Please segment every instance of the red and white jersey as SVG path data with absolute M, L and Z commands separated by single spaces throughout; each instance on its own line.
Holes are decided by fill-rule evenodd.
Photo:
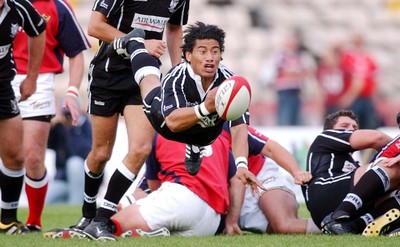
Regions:
M 392 158 L 398 156 L 400 153 L 400 135 L 398 135 L 391 141 L 387 144 L 374 156 L 373 160 L 375 160 L 382 157 L 383 158 Z
M 33 0 L 32 4 L 46 21 L 47 22 L 46 35 L 46 43 L 43 61 L 40 68 L 40 73 L 59 73 L 63 72 L 63 64 L 64 54 L 69 57 L 73 57 L 85 50 L 91 48 L 87 38 L 77 20 L 71 6 L 65 0 Z M 25 32 L 21 29 L 20 29 L 14 40 L 14 57 L 16 64 L 18 74 L 26 74 L 28 66 L 28 38 Z
M 198 174 L 194 176 L 190 175 L 186 170 L 184 163 L 186 144 L 169 140 L 157 134 L 153 141 L 153 149 L 146 162 L 146 173 L 145 175 L 148 180 L 159 180 L 162 182 L 170 182 L 182 184 L 201 198 L 217 212 L 221 214 L 225 214 L 229 204 L 228 183 L 229 179 L 235 175 L 236 169 L 233 158 L 229 148 L 229 144 L 227 139 L 223 137 L 218 138 L 210 145 L 205 147 L 203 159 Z

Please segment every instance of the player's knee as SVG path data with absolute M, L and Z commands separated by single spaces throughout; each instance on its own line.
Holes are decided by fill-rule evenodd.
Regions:
M 141 145 L 134 148 L 130 149 L 128 155 L 130 159 L 137 159 L 144 160 L 147 158 L 151 151 L 151 145 Z
M 105 163 L 109 161 L 111 157 L 111 153 L 106 151 L 94 151 L 90 154 L 92 154 L 92 158 L 98 163 L 100 164 Z

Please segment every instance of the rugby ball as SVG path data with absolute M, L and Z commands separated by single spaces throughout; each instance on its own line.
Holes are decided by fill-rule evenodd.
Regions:
M 220 117 L 224 120 L 232 121 L 237 119 L 242 116 L 245 111 L 249 108 L 251 100 L 251 88 L 247 80 L 242 76 L 236 75 L 229 78 L 222 82 L 218 89 L 216 93 L 215 102 L 216 111 Z

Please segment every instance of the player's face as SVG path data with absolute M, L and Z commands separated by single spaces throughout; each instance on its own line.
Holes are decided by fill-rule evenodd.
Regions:
M 221 60 L 221 52 L 219 44 L 217 40 L 211 39 L 205 39 L 203 40 L 196 40 L 196 42 L 192 52 L 187 52 L 186 56 L 187 60 L 191 63 L 191 66 L 194 72 L 202 77 L 202 79 L 214 79 L 214 77 L 218 68 L 219 64 Z
M 344 116 L 340 116 L 342 117 L 339 117 L 336 123 L 333 127 L 333 129 L 355 130 L 359 128 L 358 127 L 357 122 L 349 117 Z

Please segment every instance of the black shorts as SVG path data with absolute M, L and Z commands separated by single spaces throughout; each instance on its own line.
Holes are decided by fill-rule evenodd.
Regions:
M 112 72 L 106 72 L 102 70 L 96 69 L 96 67 L 91 67 L 89 75 L 89 83 L 88 106 L 88 113 L 101 116 L 111 116 L 118 112 L 122 114 L 126 105 L 144 105 L 140 94 L 140 89 L 137 83 L 134 81 L 132 71 L 129 69 Z
M 321 227 L 321 222 L 325 216 L 334 211 L 353 187 L 354 171 L 349 178 L 340 180 L 334 183 L 318 184 L 314 182 L 308 186 L 302 186 L 303 195 L 306 201 L 306 205 L 310 213 L 313 220 L 318 227 Z
M 20 114 L 19 108 L 18 107 L 18 103 L 16 100 L 15 95 L 10 82 L 6 81 L 1 81 L 0 84 L 0 119 L 7 119 L 12 118 Z

